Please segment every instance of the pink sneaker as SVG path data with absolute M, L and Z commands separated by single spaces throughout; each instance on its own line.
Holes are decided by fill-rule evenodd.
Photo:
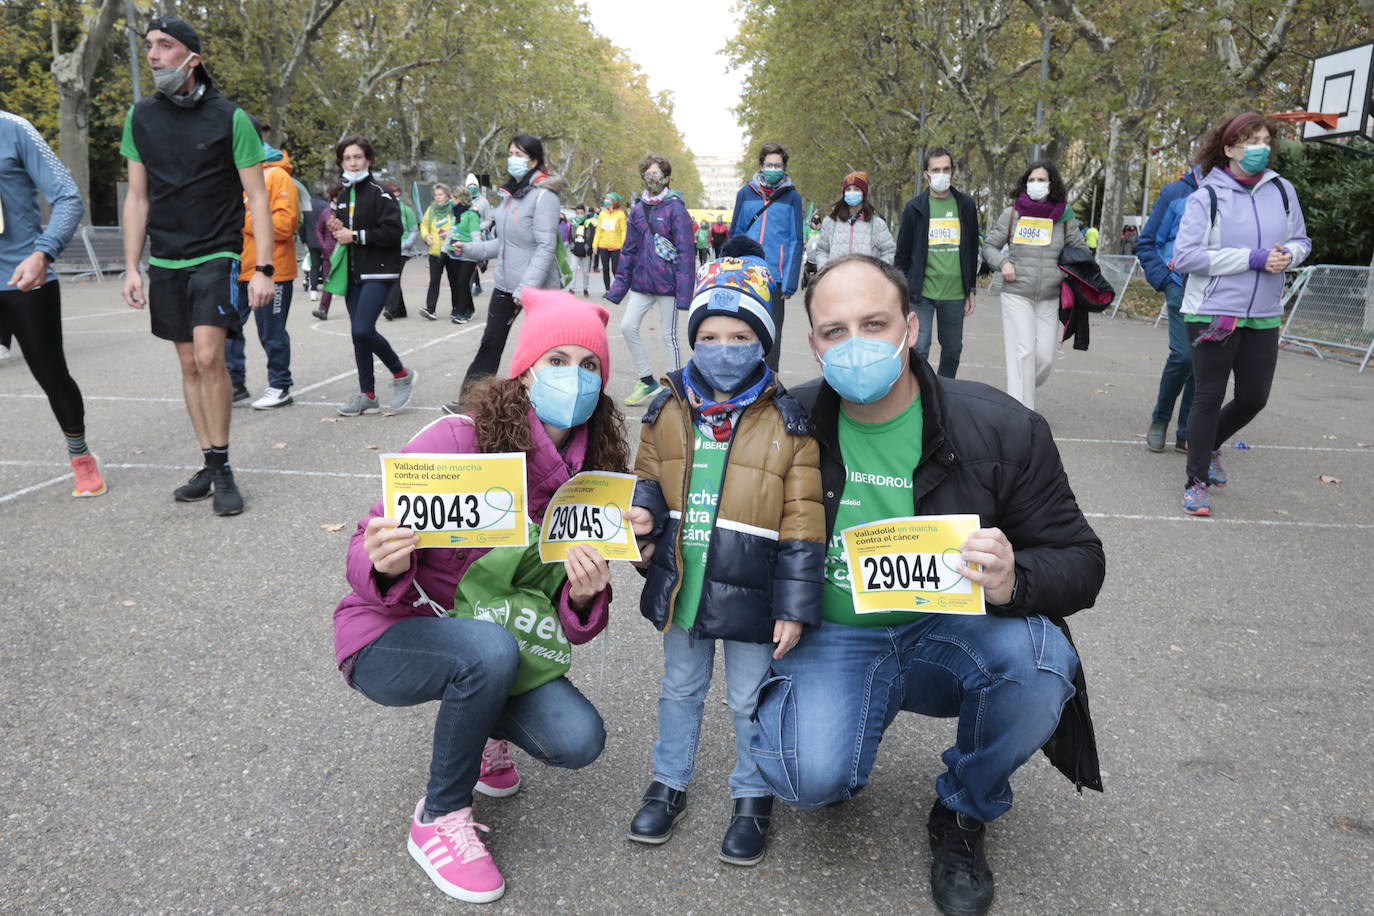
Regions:
M 486 743 L 483 751 L 481 769 L 475 790 L 490 797 L 507 797 L 516 793 L 519 789 L 521 781 L 514 762 L 510 757 L 509 741 L 489 739 Z
M 505 888 L 503 877 L 476 831 L 488 832 L 490 828 L 473 822 L 471 806 L 445 815 L 428 824 L 420 822 L 424 812 L 424 798 L 418 803 L 411 825 L 408 846 L 410 854 L 440 890 L 448 896 L 468 902 L 479 903 L 495 901 L 503 895 Z

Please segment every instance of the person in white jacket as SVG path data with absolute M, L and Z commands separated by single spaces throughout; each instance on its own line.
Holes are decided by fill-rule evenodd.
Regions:
M 852 255 L 868 255 L 892 264 L 896 248 L 896 243 L 885 221 L 875 213 L 870 200 L 870 189 L 868 172 L 856 171 L 845 176 L 842 183 L 841 198 L 833 206 L 830 213 L 822 222 L 817 241 L 815 262 L 818 272 L 830 260 Z

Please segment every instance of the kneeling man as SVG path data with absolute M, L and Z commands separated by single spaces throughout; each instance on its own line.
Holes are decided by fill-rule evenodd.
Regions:
M 1078 787 L 1101 788 L 1085 682 L 1064 618 L 1093 604 L 1106 572 L 1103 547 L 1077 505 L 1045 419 L 995 388 L 971 381 L 939 378 L 914 350 L 919 321 L 909 310 L 905 279 L 892 266 L 864 256 L 830 262 L 806 290 L 811 344 L 824 376 L 790 392 L 810 411 L 813 436 L 819 441 L 828 541 L 823 623 L 776 663 L 760 695 L 752 754 L 777 796 L 796 808 L 815 809 L 850 798 L 867 784 L 881 738 L 900 710 L 959 720 L 954 745 L 946 750 L 927 827 L 933 856 L 931 882 L 935 903 L 946 914 L 981 914 L 991 905 L 995 883 L 983 850 L 985 824 L 1011 809 L 1010 776 L 1039 749 Z M 983 587 L 989 615 L 970 616 L 899 611 L 856 615 L 840 531 L 894 517 L 976 513 L 982 526 L 962 544 L 959 573 Z

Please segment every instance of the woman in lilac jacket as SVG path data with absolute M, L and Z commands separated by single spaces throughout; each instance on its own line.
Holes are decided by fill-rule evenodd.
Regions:
M 1198 189 L 1187 198 L 1174 247 L 1172 269 L 1187 277 L 1182 309 L 1193 351 L 1194 397 L 1189 419 L 1187 474 L 1182 508 L 1191 515 L 1211 515 L 1210 490 L 1227 486 L 1228 478 L 1219 461 L 1221 444 L 1253 420 L 1266 405 L 1277 362 L 1284 269 L 1303 263 L 1312 248 L 1294 185 L 1267 167 L 1278 125 L 1258 113 L 1245 112 L 1214 128 L 1203 140 L 1196 162 L 1206 173 Z M 1228 381 L 1235 376 L 1233 399 L 1223 407 Z
M 359 524 L 349 546 L 346 573 L 351 590 L 334 610 L 335 659 L 347 683 L 382 706 L 409 706 L 438 700 L 427 791 L 411 818 L 409 851 L 443 893 L 475 903 L 500 898 L 505 882 L 476 831 L 487 829 L 473 820 L 473 791 L 492 796 L 513 795 L 521 783 L 507 748 L 510 741 L 548 765 L 577 769 L 593 762 L 602 750 L 606 732 L 597 710 L 564 675 L 512 696 L 522 653 L 514 635 L 492 620 L 448 616 L 460 580 L 489 548 L 416 548 L 417 535 L 385 514 L 379 502 Z M 525 288 L 524 316 L 508 379 L 489 378 L 474 385 L 465 403 L 470 414 L 439 418 L 419 432 L 401 451 L 411 453 L 525 452 L 528 516 L 537 523 L 558 487 L 581 470 L 627 471 L 629 454 L 621 414 L 603 389 L 610 374 L 605 309 L 562 292 Z M 586 643 L 605 628 L 611 594 L 606 561 L 592 548 L 577 544 L 565 565 L 567 579 L 553 600 L 564 635 L 572 646 Z
M 617 305 L 629 294 L 620 329 L 634 361 L 639 380 L 624 403 L 634 406 L 656 395 L 660 389 L 639 329 L 650 311 L 657 308 L 660 330 L 670 365 L 666 371 L 682 368 L 677 331 L 677 311 L 689 308 L 695 279 L 694 232 L 690 216 L 680 194 L 667 188 L 673 167 L 665 157 L 649 152 L 638 165 L 646 189 L 631 211 L 615 279 L 604 297 Z

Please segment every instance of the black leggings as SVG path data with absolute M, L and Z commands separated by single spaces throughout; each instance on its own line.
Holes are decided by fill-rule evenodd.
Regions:
M 477 353 L 465 374 L 463 385 L 464 392 L 472 381 L 495 374 L 499 369 L 505 345 L 512 325 L 519 312 L 519 308 L 515 303 L 512 293 L 498 289 L 491 294 L 487 319 Z
M 61 302 L 59 283 L 55 280 L 27 293 L 16 290 L 0 291 L 0 326 L 13 335 L 34 377 L 46 394 L 58 425 L 64 433 L 74 436 L 84 435 L 84 404 L 79 388 L 69 372 L 64 355 L 60 312 Z
M 389 343 L 375 328 L 392 288 L 400 281 L 367 281 L 355 285 L 351 281 L 344 301 L 351 320 L 351 332 L 361 392 L 376 392 L 373 358 L 374 353 L 393 374 L 401 371 L 403 364 Z
M 1237 328 L 1224 341 L 1198 343 L 1192 347 L 1194 398 L 1189 415 L 1187 473 L 1189 486 L 1194 480 L 1207 481 L 1211 452 L 1219 449 L 1224 442 L 1249 423 L 1266 406 L 1276 368 L 1280 327 L 1268 329 Z M 1208 322 L 1186 322 L 1190 344 L 1209 328 Z M 1223 405 L 1228 383 L 1233 372 L 1235 381 L 1232 401 Z
M 600 256 L 605 287 L 608 291 L 612 284 L 615 274 L 617 270 L 620 256 L 620 249 L 611 250 L 609 249 L 600 249 Z

